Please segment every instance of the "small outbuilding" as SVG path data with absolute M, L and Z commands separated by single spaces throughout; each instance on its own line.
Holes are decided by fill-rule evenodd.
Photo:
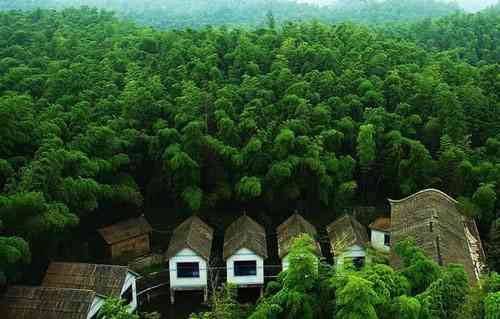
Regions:
M 278 253 L 282 263 L 282 269 L 284 270 L 288 269 L 289 264 L 288 255 L 289 251 L 294 239 L 303 234 L 306 234 L 310 236 L 315 240 L 317 252 L 318 256 L 321 256 L 321 249 L 319 244 L 316 240 L 317 236 L 317 232 L 316 228 L 299 214 L 295 213 L 290 217 L 277 228 L 278 249 Z
M 341 266 L 347 262 L 352 262 L 355 267 L 359 269 L 363 267 L 367 261 L 366 248 L 369 244 L 369 240 L 366 227 L 361 224 L 352 216 L 345 215 L 328 226 L 327 230 L 336 266 Z
M 203 222 L 200 218 L 194 216 L 189 218 L 182 223 L 175 229 L 171 238 L 169 246 L 165 256 L 169 266 L 169 272 L 171 296 L 171 302 L 175 303 L 175 290 L 205 290 L 205 301 L 208 296 L 208 268 L 210 260 L 213 237 L 213 229 Z
M 127 220 L 98 230 L 99 233 L 107 244 L 108 255 L 113 259 L 126 257 L 133 258 L 143 256 L 148 254 L 151 252 L 150 239 L 152 228 L 144 216 Z
M 389 218 L 382 217 L 377 219 L 369 225 L 371 236 L 370 234 L 371 242 L 372 247 L 379 251 L 386 252 L 390 252 L 390 235 L 391 219 Z
M 80 289 L 93 291 L 98 295 L 102 296 L 122 299 L 129 308 L 130 313 L 137 309 L 137 302 L 136 279 L 140 276 L 124 266 L 91 264 L 81 263 L 72 263 L 54 262 L 50 264 L 42 282 L 43 287 L 63 288 L 74 289 Z
M 264 283 L 264 260 L 268 257 L 266 237 L 266 233 L 264 227 L 259 224 L 245 214 L 235 221 L 227 228 L 224 238 L 223 257 L 226 262 L 227 272 L 227 282 L 237 285 L 239 287 L 262 287 Z
M 10 286 L 4 294 L 0 296 L 0 317 L 3 319 L 65 319 L 69 318 L 74 319 L 95 319 L 105 300 L 103 296 L 100 296 L 93 291 L 80 289 L 55 288 L 41 287 Z

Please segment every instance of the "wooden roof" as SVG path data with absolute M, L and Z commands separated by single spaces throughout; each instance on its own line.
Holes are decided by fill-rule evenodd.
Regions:
M 383 232 L 390 232 L 391 223 L 391 219 L 390 218 L 382 217 L 381 218 L 377 218 L 374 222 L 369 225 L 369 228 L 373 230 L 377 230 Z
M 393 243 L 409 238 L 413 238 L 419 248 L 441 265 L 446 265 L 450 263 L 455 263 L 463 265 L 468 274 L 471 281 L 475 282 L 478 278 L 484 264 L 482 246 L 474 221 L 468 219 L 461 215 L 457 208 L 457 201 L 441 191 L 433 189 L 427 189 L 400 200 L 390 200 L 391 208 L 391 239 Z M 394 266 L 399 266 L 399 258 L 392 258 Z
M 244 248 L 251 250 L 256 254 L 264 258 L 268 258 L 266 235 L 265 229 L 259 224 L 249 217 L 244 214 L 231 224 L 227 229 L 224 236 L 224 242 L 223 255 L 224 261 L 241 249 Z
M 291 245 L 294 239 L 302 234 L 306 234 L 310 235 L 315 240 L 317 236 L 317 231 L 315 227 L 300 215 L 301 214 L 295 213 L 290 217 L 277 228 L 278 248 L 278 253 L 280 258 L 285 257 L 288 253 Z M 319 245 L 317 245 L 318 253 L 321 254 L 321 251 Z
M 58 288 L 11 286 L 0 299 L 0 314 L 2 319 L 86 319 L 90 310 L 91 306 L 97 295 L 94 291 L 86 290 Z
M 333 254 L 338 255 L 342 253 L 346 249 L 354 245 L 364 246 L 368 244 L 369 240 L 366 227 L 359 223 L 353 216 L 349 215 L 345 215 L 327 226 L 327 230 L 331 245 Z
M 104 228 L 98 229 L 98 231 L 105 241 L 110 245 L 129 239 L 145 234 L 152 232 L 152 228 L 146 219 L 142 216 L 140 217 L 127 220 L 121 222 Z
M 183 249 L 188 248 L 199 254 L 201 256 L 206 260 L 210 259 L 211 250 L 213 238 L 213 229 L 196 216 L 192 216 L 179 225 L 174 231 L 170 241 L 168 249 L 165 255 L 167 259 L 174 257 L 177 253 Z
M 94 291 L 98 294 L 108 297 L 120 297 L 120 295 L 128 273 L 133 273 L 126 266 L 108 265 L 89 264 L 83 263 L 68 263 L 54 262 L 49 265 L 41 286 L 51 287 L 81 289 L 85 289 Z

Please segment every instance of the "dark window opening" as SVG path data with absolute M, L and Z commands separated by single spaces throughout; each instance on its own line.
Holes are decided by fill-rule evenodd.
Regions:
M 99 311 L 95 313 L 90 319 L 97 319 L 99 314 Z
M 180 278 L 200 278 L 199 263 L 195 262 L 183 262 L 181 263 L 177 263 L 177 277 Z
M 234 264 L 234 275 L 237 276 L 256 276 L 257 274 L 257 266 L 256 261 L 235 261 Z
M 122 295 L 122 300 L 124 300 L 126 305 L 128 305 L 132 303 L 133 299 L 133 289 L 132 284 Z
M 365 257 L 354 257 L 352 261 L 355 268 L 358 270 L 362 268 L 364 268 L 363 267 L 365 263 Z
M 386 246 L 390 246 L 390 235 L 388 234 L 384 234 L 384 245 Z

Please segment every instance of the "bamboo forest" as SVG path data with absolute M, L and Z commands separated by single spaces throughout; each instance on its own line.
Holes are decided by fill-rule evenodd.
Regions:
M 500 3 L 475 1 L 405 0 L 366 1 L 224 0 L 47 0 L 0 0 L 0 319 L 160 319 L 500 319 Z

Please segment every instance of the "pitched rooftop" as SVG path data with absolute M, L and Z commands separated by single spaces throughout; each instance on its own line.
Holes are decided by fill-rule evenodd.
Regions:
M 177 253 L 183 249 L 188 248 L 202 256 L 205 260 L 209 260 L 210 258 L 213 236 L 213 229 L 196 216 L 192 216 L 179 225 L 175 230 L 170 241 L 168 249 L 165 255 L 167 259 L 174 257 Z
M 299 214 L 295 213 L 290 217 L 277 228 L 278 246 L 278 252 L 280 258 L 284 258 L 288 253 L 291 245 L 294 239 L 302 234 L 309 234 L 314 240 L 317 236 L 317 232 L 316 228 Z M 321 254 L 321 251 L 319 245 L 317 245 L 318 253 Z
M 328 226 L 327 230 L 331 245 L 333 253 L 336 256 L 340 254 L 346 249 L 354 245 L 364 246 L 368 244 L 369 240 L 367 232 L 366 227 L 359 223 L 353 216 L 349 215 L 345 215 Z
M 142 216 L 140 217 L 127 220 L 110 226 L 99 229 L 98 231 L 105 241 L 110 245 L 129 239 L 142 235 L 150 233 L 152 229 L 150 225 L 146 219 Z
M 224 236 L 224 242 L 223 255 L 224 261 L 241 249 L 244 248 L 251 250 L 256 254 L 264 258 L 268 258 L 266 235 L 265 229 L 259 224 L 249 217 L 245 215 L 243 215 L 231 224 L 227 229 Z

